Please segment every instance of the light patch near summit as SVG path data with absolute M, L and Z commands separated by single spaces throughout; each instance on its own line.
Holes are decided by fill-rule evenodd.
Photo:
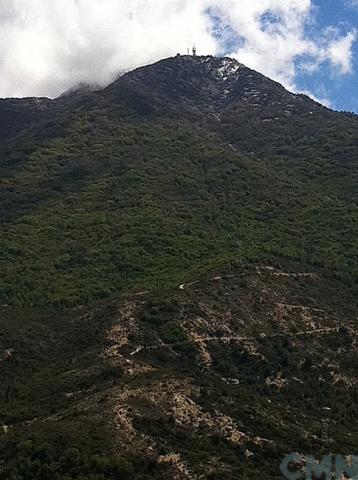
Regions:
M 225 58 L 224 58 L 221 63 L 223 64 L 217 69 L 217 75 L 224 80 L 228 79 L 229 77 L 234 75 L 239 70 L 245 66 L 233 59 Z

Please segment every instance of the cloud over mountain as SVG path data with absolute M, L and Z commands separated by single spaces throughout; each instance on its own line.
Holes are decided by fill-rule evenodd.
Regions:
M 342 31 L 336 26 L 319 30 L 315 22 L 315 10 L 311 0 L 65 0 L 14 0 L 10 3 L 6 0 L 0 0 L 0 96 L 48 95 L 54 97 L 76 83 L 85 82 L 104 84 L 110 82 L 118 73 L 179 52 L 184 53 L 195 41 L 201 54 L 230 54 L 248 66 L 258 70 L 294 89 L 297 69 L 307 68 L 312 70 L 325 63 L 329 64 L 336 73 L 345 74 L 352 69 L 352 46 L 357 34 L 353 29 Z

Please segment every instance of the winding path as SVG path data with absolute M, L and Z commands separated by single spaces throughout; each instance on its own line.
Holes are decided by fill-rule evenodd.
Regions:
M 163 343 L 155 345 L 141 346 L 136 347 L 136 349 L 130 353 L 130 356 L 134 356 L 141 351 L 146 350 L 154 350 L 164 348 L 172 348 L 177 346 L 186 345 L 193 343 L 224 342 L 237 341 L 235 342 L 252 341 L 266 338 L 268 339 L 272 338 L 285 337 L 289 338 L 303 336 L 309 336 L 317 334 L 323 334 L 335 332 L 338 332 L 341 327 L 337 326 L 338 327 L 330 327 L 311 330 L 295 332 L 296 333 L 285 333 L 265 334 L 263 333 L 256 337 L 232 336 L 215 336 L 199 337 L 194 340 L 189 340 L 172 343 Z

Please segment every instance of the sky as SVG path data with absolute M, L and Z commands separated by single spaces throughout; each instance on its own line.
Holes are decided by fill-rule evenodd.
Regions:
M 295 92 L 303 92 L 334 109 L 358 112 L 358 0 L 0 0 L 0 97 L 47 96 L 53 98 L 75 85 L 83 82 L 105 86 L 121 73 L 178 53 L 183 53 L 195 43 L 199 54 L 227 55 L 283 84 L 287 88 Z

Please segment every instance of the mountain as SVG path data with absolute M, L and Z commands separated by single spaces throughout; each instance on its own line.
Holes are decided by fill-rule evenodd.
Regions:
M 124 74 L 105 89 L 77 88 L 56 99 L 5 99 L 0 102 L 0 306 L 0 381 L 5 387 L 0 399 L 3 433 L 0 437 L 0 480 L 88 480 L 172 478 L 189 479 L 279 478 L 279 461 L 290 450 L 317 455 L 327 452 L 354 453 L 358 438 L 355 425 L 357 396 L 357 351 L 356 344 L 358 257 L 358 116 L 331 110 L 302 95 L 290 93 L 277 83 L 229 58 L 178 56 Z

